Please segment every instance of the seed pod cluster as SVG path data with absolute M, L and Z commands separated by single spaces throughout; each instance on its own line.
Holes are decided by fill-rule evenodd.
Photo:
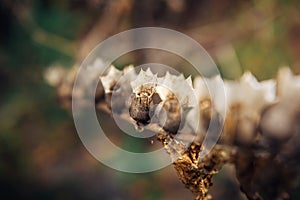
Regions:
M 159 124 L 167 133 L 174 135 L 178 133 L 179 129 L 185 127 L 181 120 L 183 117 L 182 115 L 184 110 L 188 107 L 191 101 L 190 98 L 191 94 L 185 91 L 188 91 L 187 87 L 190 87 L 192 92 L 191 79 L 185 79 L 182 75 L 180 76 L 172 75 L 167 72 L 164 77 L 157 77 L 157 75 L 152 73 L 150 69 L 145 71 L 141 70 L 136 79 L 137 80 L 132 81 L 131 84 L 133 90 L 133 94 L 131 95 L 130 102 L 129 113 L 132 118 L 138 123 L 146 125 L 150 122 L 151 118 L 157 118 L 151 121 Z
M 194 82 L 189 78 L 185 79 L 182 75 L 176 76 L 167 72 L 164 77 L 158 77 L 149 70 L 141 70 L 137 75 L 131 66 L 121 71 L 111 67 L 106 75 L 100 77 L 99 92 L 99 100 L 106 103 L 113 111 L 115 107 L 118 114 L 126 114 L 139 125 L 144 126 L 154 122 L 168 134 L 158 137 L 171 157 L 181 179 L 186 186 L 199 196 L 208 197 L 207 190 L 211 183 L 211 177 L 214 172 L 207 168 L 213 164 L 213 169 L 217 169 L 226 162 L 231 162 L 235 165 L 237 178 L 243 191 L 249 199 L 287 199 L 299 174 L 300 138 L 300 76 L 295 76 L 287 67 L 280 70 L 276 79 L 259 82 L 251 73 L 247 72 L 238 80 L 225 80 L 223 88 L 218 87 L 222 77 L 218 76 L 211 78 L 195 77 Z M 209 126 L 216 125 L 215 117 L 223 116 L 225 121 L 221 137 L 211 153 L 200 161 L 198 154 L 206 149 L 202 144 Z M 74 79 L 74 71 L 69 72 L 63 71 L 60 79 L 52 79 L 52 84 L 56 86 L 59 96 L 70 105 L 72 86 Z M 197 139 L 189 147 L 177 140 L 174 135 L 183 132 L 197 133 Z M 230 154 L 225 155 L 224 151 L 228 146 Z M 78 98 L 83 94 L 79 93 L 74 96 Z M 195 122 L 199 115 L 201 121 Z M 222 110 L 226 110 L 226 115 L 222 114 Z

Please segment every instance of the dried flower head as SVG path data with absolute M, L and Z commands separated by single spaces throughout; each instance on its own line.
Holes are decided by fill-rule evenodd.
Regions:
M 131 95 L 130 102 L 129 113 L 132 118 L 139 123 L 144 124 L 144 125 L 149 123 L 150 121 L 150 111 L 157 102 L 157 94 L 155 94 L 155 87 L 152 85 L 142 85 L 140 89 L 136 90 L 136 92 Z
M 180 127 L 182 114 L 181 106 L 178 100 L 174 94 L 173 93 L 169 93 L 166 98 L 162 103 L 162 106 L 159 112 L 158 116 L 160 120 L 159 121 L 160 124 L 166 132 L 173 134 L 176 134 L 178 131 Z

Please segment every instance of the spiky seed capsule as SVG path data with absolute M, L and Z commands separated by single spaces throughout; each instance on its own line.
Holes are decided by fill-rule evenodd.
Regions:
M 291 111 L 288 106 L 281 102 L 278 103 L 268 107 L 262 112 L 259 126 L 260 130 L 264 136 L 273 141 L 275 141 L 281 143 L 285 142 L 289 139 L 291 138 L 294 133 L 293 126 L 295 123 L 295 117 L 292 109 Z
M 164 122 L 163 124 L 159 124 L 164 127 L 162 128 L 166 131 L 172 134 L 176 134 L 178 131 L 180 127 L 181 121 L 181 106 L 178 100 L 174 94 L 172 93 L 171 93 L 167 95 L 166 99 L 163 104 L 163 109 L 159 112 L 160 123 Z M 166 119 L 164 120 L 160 120 L 164 118 Z
M 161 101 L 160 98 L 156 92 L 155 94 L 155 87 L 152 85 L 145 86 L 141 86 L 141 87 L 137 92 L 132 94 L 130 100 L 130 102 L 129 113 L 132 118 L 139 123 L 146 125 L 150 122 L 150 111 L 153 106 L 159 102 L 156 101 Z
M 255 121 L 249 117 L 240 117 L 237 121 L 235 135 L 235 143 L 242 146 L 249 146 L 253 144 L 257 135 L 257 125 Z

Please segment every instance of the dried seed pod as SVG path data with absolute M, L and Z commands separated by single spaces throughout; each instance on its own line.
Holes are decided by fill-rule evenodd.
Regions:
M 150 121 L 150 109 L 154 106 L 155 102 L 153 100 L 153 96 L 155 96 L 155 101 L 157 100 L 157 96 L 153 94 L 155 94 L 155 87 L 152 85 L 143 85 L 145 86 L 141 86 L 141 88 L 131 95 L 130 102 L 129 113 L 132 118 L 139 123 L 144 124 L 144 125 L 149 123 Z
M 286 106 L 282 105 L 282 103 L 278 103 L 265 109 L 262 114 L 259 126 L 261 132 L 263 136 L 273 141 L 278 143 L 279 142 L 281 143 L 286 141 L 292 136 L 293 132 L 293 125 L 295 121 L 294 118 L 294 113 L 293 111 L 288 109 Z
M 293 134 L 291 138 L 283 145 L 279 154 L 278 154 L 276 159 L 283 163 L 287 164 L 292 168 L 293 168 L 297 169 L 300 163 L 299 156 L 300 158 L 300 113 L 297 113 L 297 114 L 294 119 L 295 120 L 293 125 L 291 128 L 293 132 Z
M 111 102 L 112 90 L 113 92 L 115 85 L 116 87 L 117 82 L 121 76 L 122 74 L 122 72 L 117 69 L 113 66 L 112 65 L 109 69 L 108 73 L 104 76 L 100 77 L 101 82 L 102 82 L 105 94 L 105 101 L 109 108 L 111 108 L 112 107 Z
M 240 79 L 239 81 L 225 81 L 225 87 L 227 99 L 227 116 L 225 125 L 227 138 L 235 144 L 248 147 L 256 142 L 256 138 L 258 133 L 258 124 L 262 110 L 269 105 L 275 101 L 275 88 L 276 84 L 274 80 L 259 82 L 257 80 L 250 72 L 246 72 Z
M 185 107 L 194 106 L 195 103 L 196 105 L 196 100 L 194 94 L 192 83 L 190 77 L 186 79 L 185 79 L 183 75 L 182 74 L 178 75 L 180 76 L 172 75 L 168 72 L 167 71 L 165 76 L 158 79 L 158 81 L 159 85 L 165 88 L 166 88 L 163 93 L 159 93 L 161 94 L 163 101 L 169 94 L 169 92 L 171 92 L 175 95 L 179 102 L 181 106 L 187 106 Z
M 117 81 L 112 91 L 110 93 L 112 94 L 107 99 L 111 105 L 112 112 L 121 113 L 126 110 L 128 110 L 129 105 L 127 101 L 130 97 L 133 91 L 130 84 L 131 81 L 136 79 L 136 73 L 134 69 L 133 65 L 128 65 L 130 66 L 127 66 L 123 69 L 121 77 Z
M 257 80 L 250 72 L 246 72 L 240 79 L 239 81 L 225 81 L 225 88 L 227 99 L 227 109 L 230 109 L 239 105 L 240 109 L 238 114 L 242 113 L 241 116 L 248 113 L 253 117 L 257 117 L 261 113 L 262 109 L 271 104 L 275 101 L 275 88 L 276 84 L 274 80 L 259 82 Z
M 165 120 L 160 119 L 160 123 L 167 132 L 175 134 L 180 130 L 180 132 L 184 132 L 194 134 L 196 133 L 198 128 L 199 122 L 199 116 L 200 114 L 197 101 L 192 84 L 191 76 L 186 79 L 181 73 L 178 77 L 167 72 L 165 76 L 158 79 L 160 85 L 157 89 L 163 101 L 161 109 L 164 109 L 165 115 Z
M 181 106 L 178 100 L 174 94 L 170 93 L 169 93 L 166 98 L 166 99 L 162 104 L 162 110 L 161 108 L 158 115 L 160 120 L 159 122 L 161 126 L 162 126 L 164 130 L 170 133 L 175 134 L 177 133 L 180 127 L 181 121 L 182 112 L 181 110 Z
M 132 118 L 139 124 L 141 124 L 145 125 L 149 123 L 151 118 L 150 110 L 154 108 L 153 107 L 155 103 L 154 101 L 160 100 L 160 98 L 157 94 L 156 91 L 157 79 L 157 75 L 152 73 L 149 68 L 146 71 L 142 70 L 140 72 L 133 82 L 132 80 L 130 83 L 133 93 L 130 98 L 129 103 L 129 113 Z
M 122 73 L 122 72 L 117 69 L 113 66 L 111 66 L 108 71 L 107 75 L 100 77 L 102 83 L 105 91 L 105 93 L 107 93 L 111 92 L 119 79 L 121 77 Z
M 241 117 L 237 120 L 235 132 L 235 143 L 241 146 L 249 146 L 255 142 L 255 139 L 257 135 L 257 123 L 252 119 L 250 117 L 244 116 L 245 117 Z

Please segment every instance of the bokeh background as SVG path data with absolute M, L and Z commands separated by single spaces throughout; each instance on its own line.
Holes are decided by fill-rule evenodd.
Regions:
M 104 199 L 116 200 L 123 199 L 144 200 L 165 199 L 193 199 L 192 195 L 179 181 L 175 171 L 171 166 L 156 172 L 145 174 L 129 174 L 118 172 L 103 165 L 91 156 L 83 146 L 76 132 L 70 111 L 61 107 L 56 98 L 55 89 L 48 85 L 43 76 L 46 69 L 52 66 L 60 66 L 70 69 L 75 63 L 80 63 L 99 42 L 112 35 L 131 28 L 147 26 L 157 26 L 169 28 L 185 33 L 201 43 L 216 62 L 224 78 L 233 79 L 237 78 L 245 71 L 249 70 L 260 80 L 274 77 L 281 66 L 290 66 L 296 74 L 300 72 L 300 0 L 266 0 L 262 1 L 228 0 L 219 1 L 189 0 L 63 0 L 0 0 L 0 7 L 0 131 L 0 199 Z M 239 192 L 232 167 L 227 165 L 216 178 L 212 193 L 216 199 L 241 199 L 245 198 Z M 148 51 L 124 57 L 115 63 L 119 69 L 130 62 L 134 64 L 165 61 L 170 65 L 179 65 L 176 59 L 169 60 L 161 53 Z M 118 140 L 131 148 L 142 149 L 132 140 L 123 140 L 121 135 L 116 134 L 119 130 L 113 126 L 109 128 Z M 293 193 L 293 199 L 300 199 L 300 188 Z M 108 118 L 106 124 L 110 124 L 110 117 L 103 113 L 104 118 Z M 187 67 L 180 65 L 183 72 L 188 73 Z

